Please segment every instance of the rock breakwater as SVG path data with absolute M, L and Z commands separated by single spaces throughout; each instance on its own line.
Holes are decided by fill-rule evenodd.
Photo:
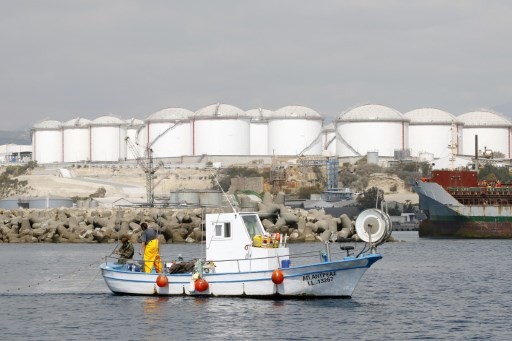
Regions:
M 121 235 L 126 235 L 134 242 L 139 242 L 141 230 L 140 223 L 145 222 L 160 232 L 159 238 L 162 243 L 195 243 L 204 241 L 204 234 L 202 230 L 202 218 L 204 213 L 202 209 L 118 208 L 109 209 L 105 208 L 85 209 L 71 208 L 42 210 L 32 209 L 0 210 L 0 243 L 115 243 Z M 354 233 L 354 222 L 347 216 L 334 217 L 327 214 L 322 210 L 315 210 L 291 209 L 281 204 L 260 204 L 258 213 L 266 230 L 271 233 L 279 232 L 283 235 L 288 235 L 288 242 L 311 242 L 338 239 L 359 241 L 358 235 Z M 221 209 L 213 209 L 208 212 L 221 212 Z

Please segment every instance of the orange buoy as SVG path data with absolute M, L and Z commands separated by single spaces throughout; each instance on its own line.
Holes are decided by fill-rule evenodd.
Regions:
M 277 269 L 273 271 L 272 275 L 272 279 L 273 283 L 277 284 L 281 284 L 284 280 L 284 275 L 281 270 Z
M 168 278 L 164 275 L 159 275 L 156 280 L 156 284 L 160 287 L 164 287 L 168 285 Z
M 208 289 L 209 288 L 209 284 L 208 283 L 205 279 L 201 278 L 200 278 L 195 281 L 195 289 L 200 292 L 202 292 Z
M 276 233 L 274 233 L 273 236 L 274 239 L 279 242 L 280 240 L 280 233 L 278 232 Z

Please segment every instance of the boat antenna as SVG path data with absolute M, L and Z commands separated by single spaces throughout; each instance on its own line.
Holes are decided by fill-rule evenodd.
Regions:
M 116 213 L 115 223 L 114 228 L 114 230 L 117 234 L 117 241 L 116 246 L 112 252 L 111 251 L 111 255 L 114 253 L 118 246 L 120 241 L 120 237 L 121 223 L 122 213 L 119 206 L 118 206 L 115 213 Z
M 227 200 L 230 206 L 233 211 L 233 213 L 237 213 L 236 209 L 234 207 L 231 203 L 231 201 L 226 193 L 223 189 L 218 180 L 216 174 L 214 176 L 214 180 L 215 180 L 217 184 L 224 196 Z

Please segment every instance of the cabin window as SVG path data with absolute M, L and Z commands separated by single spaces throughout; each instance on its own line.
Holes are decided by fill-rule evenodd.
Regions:
M 229 222 L 225 222 L 227 223 L 219 223 L 215 224 L 215 237 L 219 237 L 230 238 L 231 236 L 231 223 Z
M 222 235 L 222 230 L 223 224 L 216 224 L 215 227 L 215 236 L 217 237 L 221 237 Z
M 256 235 L 264 235 L 264 231 L 263 226 L 262 226 L 260 221 L 256 215 L 242 215 L 243 220 L 251 239 Z

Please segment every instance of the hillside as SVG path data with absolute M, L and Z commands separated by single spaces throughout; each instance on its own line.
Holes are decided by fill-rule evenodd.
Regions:
M 145 198 L 145 185 L 146 181 L 145 174 L 141 169 L 115 166 L 95 167 L 71 167 L 63 172 L 60 168 L 44 167 L 38 167 L 27 173 L 16 177 L 17 181 L 27 184 L 17 193 L 30 196 L 44 196 L 48 194 L 69 197 L 87 197 L 104 187 L 106 197 L 120 197 L 141 199 Z M 158 196 L 167 196 L 169 192 L 184 189 L 207 189 L 212 188 L 212 178 L 215 171 L 210 169 L 188 168 L 178 168 L 174 169 L 163 169 L 157 173 L 155 193 Z M 415 203 L 418 199 L 417 195 L 408 191 L 403 180 L 394 175 L 382 173 L 374 173 L 368 176 L 365 188 L 378 187 L 385 192 L 386 200 L 402 202 L 409 200 Z M 301 190 L 301 186 L 309 187 L 316 184 L 314 171 L 303 170 L 303 172 L 289 171 L 289 182 L 297 187 L 284 187 L 287 196 L 296 196 Z M 270 184 L 265 183 L 263 190 L 271 190 Z

